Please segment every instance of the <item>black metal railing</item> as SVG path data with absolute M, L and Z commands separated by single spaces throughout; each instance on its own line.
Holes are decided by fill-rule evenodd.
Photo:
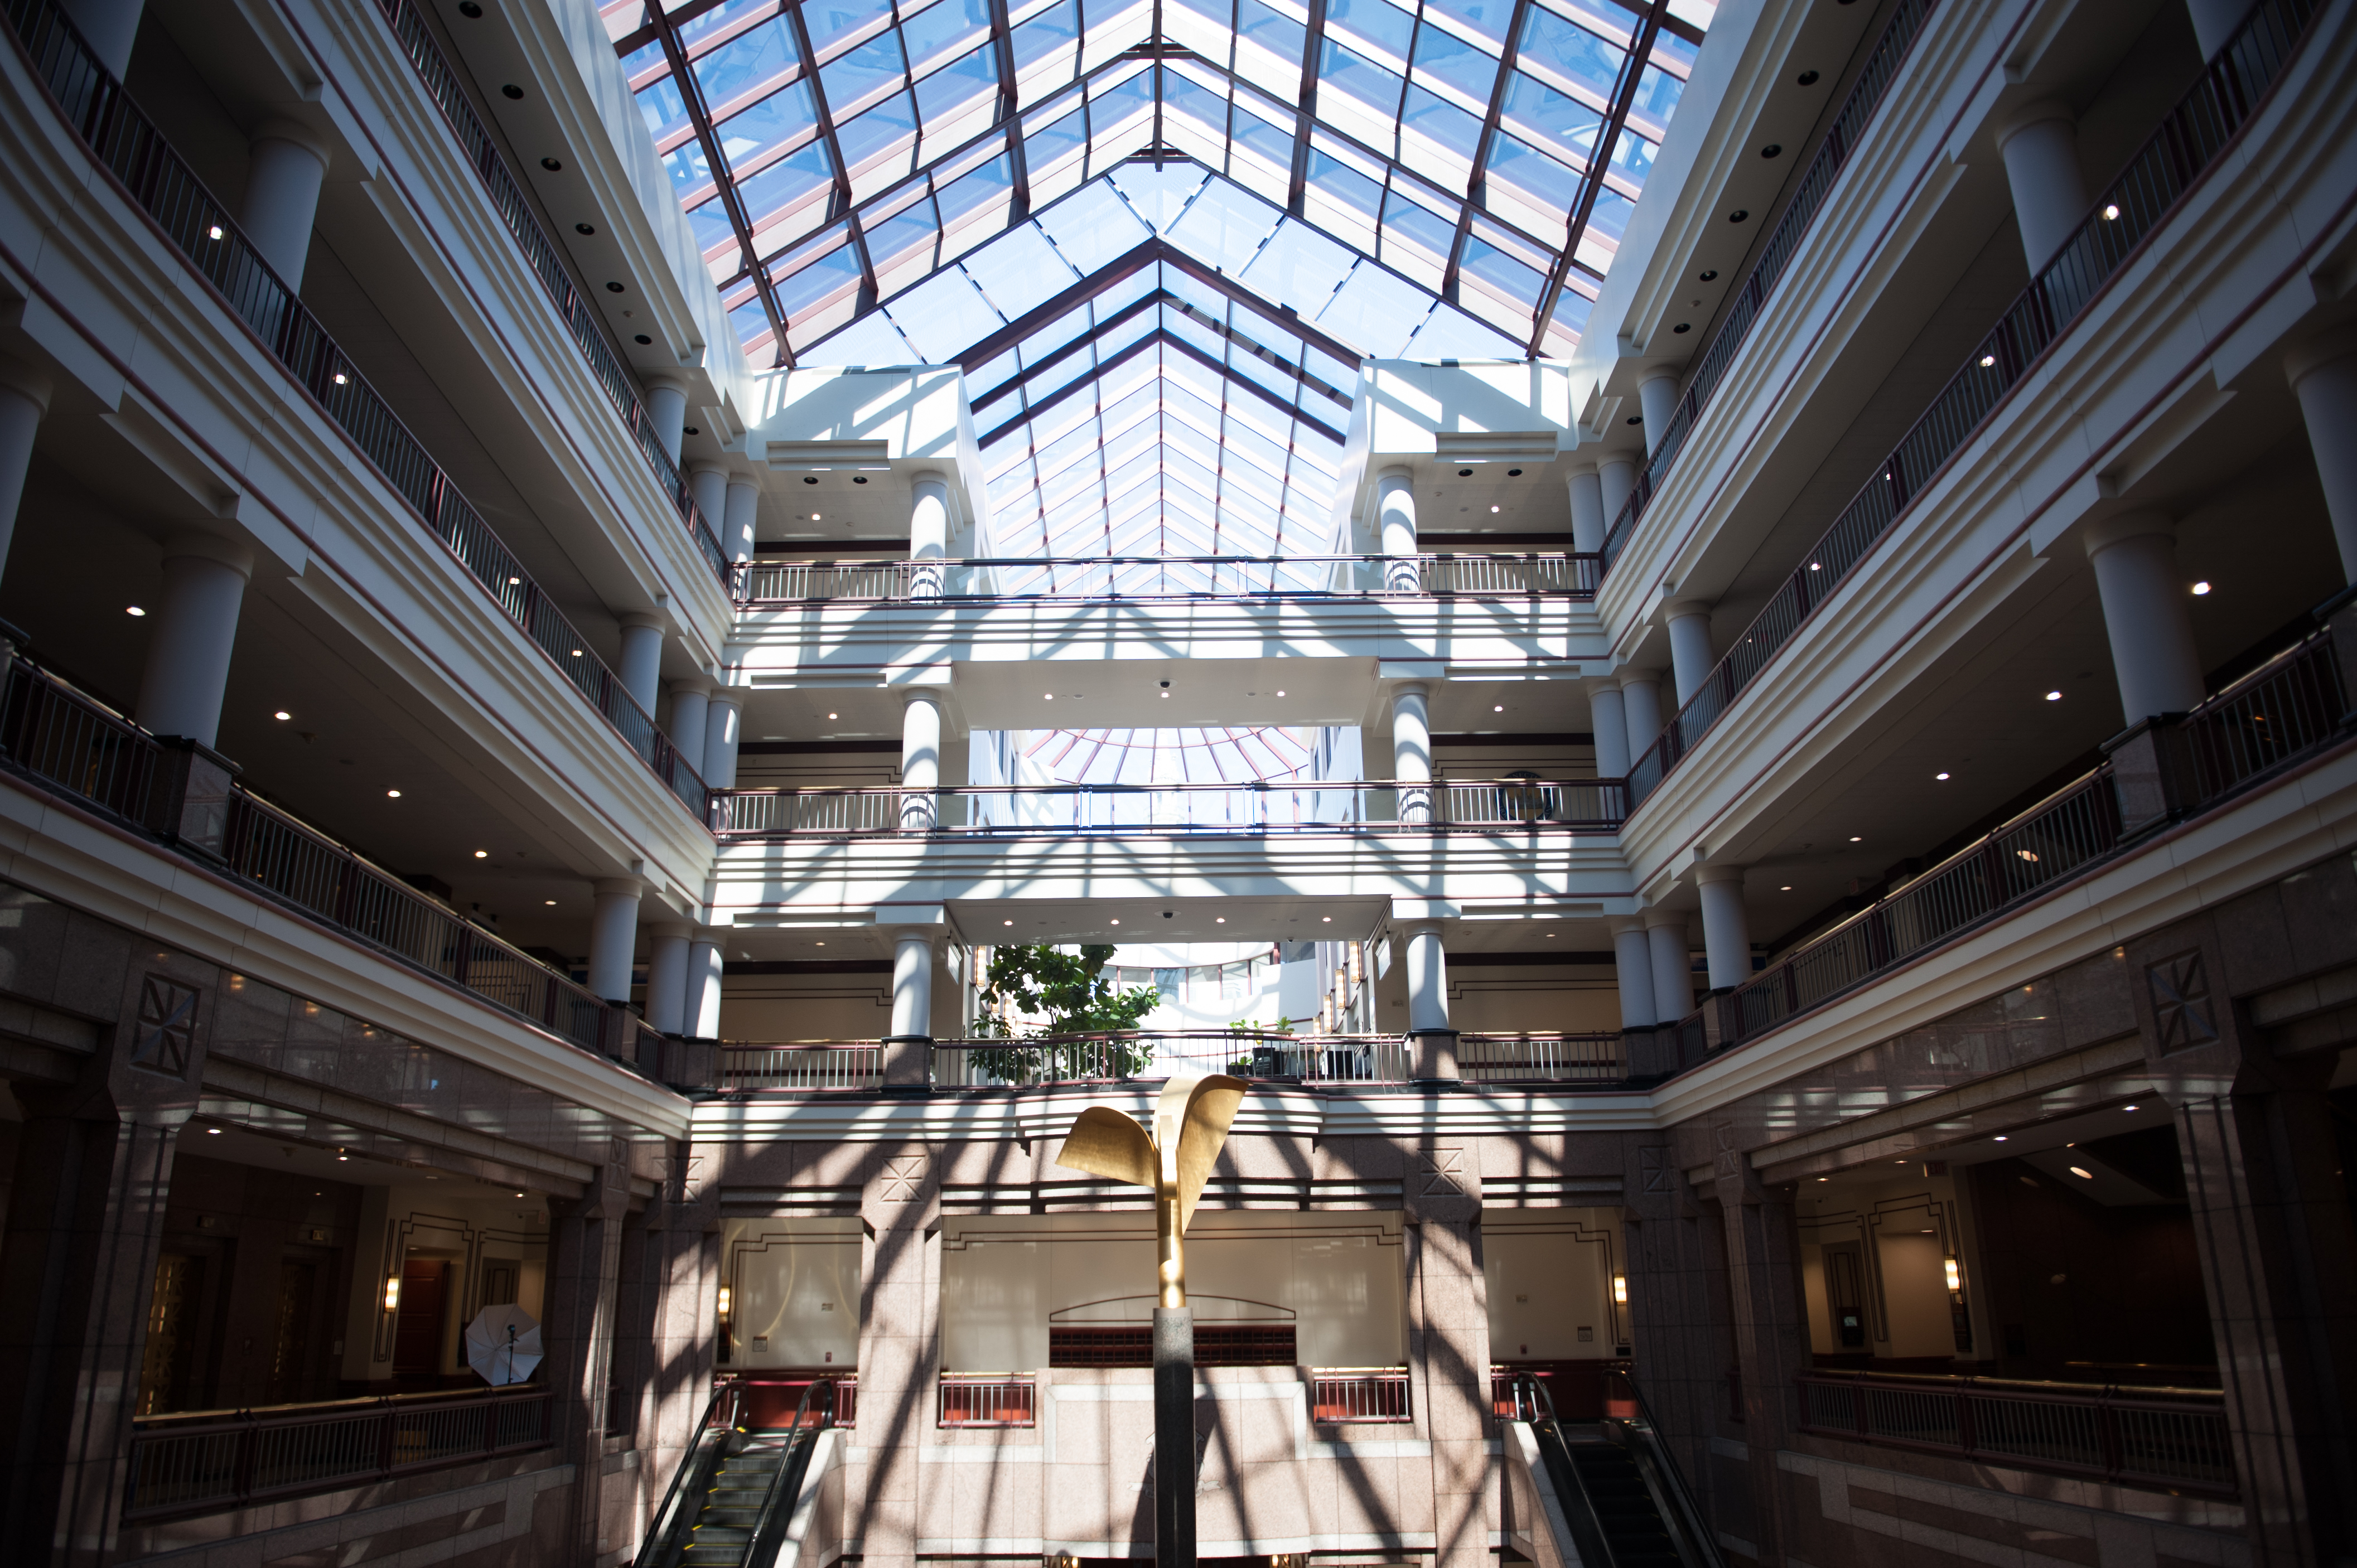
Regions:
M 1672 1026 L 1669 1041 L 1657 1044 L 1674 1071 L 1765 1033 L 1943 945 L 2130 849 L 2151 829 L 2212 806 L 2347 737 L 2352 694 L 2343 686 L 2343 644 L 2357 641 L 2357 613 L 2345 609 L 2328 626 L 2186 713 L 2131 730 L 2100 766 L 1752 977 Z M 2134 782 L 2134 800 L 2124 803 L 2123 777 Z
M 443 979 L 584 1050 L 618 1061 L 659 1082 L 683 1081 L 692 1070 L 677 1047 L 625 1006 L 607 1001 L 416 890 L 398 877 L 235 782 L 230 767 L 205 748 L 165 742 L 20 655 L 9 658 L 0 682 L 0 769 L 46 784 L 134 828 L 199 855 L 275 903 L 362 942 L 414 970 Z
M 1370 555 L 1036 557 L 760 562 L 739 564 L 732 578 L 732 596 L 742 605 L 951 599 L 1165 599 L 1301 597 L 1593 598 L 1600 575 L 1598 558 L 1588 553 L 1436 553 L 1409 557 Z
M 1963 1377 L 1916 1377 L 1820 1371 L 1800 1378 L 1801 1427 L 1813 1433 L 1992 1464 L 2100 1477 L 2105 1481 L 2232 1498 L 2240 1494 L 2222 1394 L 2214 1391 L 2049 1383 Z
M 6 0 L 6 16 L 33 70 L 92 155 L 277 360 L 493 600 L 699 820 L 706 813 L 703 780 L 543 590 L 347 356 L 239 230 L 232 217 L 99 63 L 52 0 Z
M 640 402 L 631 378 L 599 326 L 597 315 L 579 293 L 556 245 L 541 227 L 529 202 L 467 98 L 457 76 L 410 0 L 377 0 L 377 7 L 480 180 L 490 201 L 574 340 L 591 372 L 621 419 L 653 478 L 673 505 L 707 565 L 725 585 L 730 564 Z
M 477 1395 L 416 1394 L 147 1418 L 135 1423 L 124 1518 L 139 1520 L 228 1509 L 270 1499 L 341 1489 L 424 1470 L 544 1447 L 552 1441 L 553 1394 L 544 1388 Z
M 1727 374 L 1840 175 L 1841 175 L 1938 0 L 1903 0 L 1890 18 L 1814 158 L 1795 187 L 1793 196 L 1749 275 L 1736 291 L 1719 331 L 1694 362 L 1693 371 L 1667 424 L 1661 432 L 1648 432 L 1652 454 L 1637 475 L 1631 493 L 1608 528 L 1600 560 L 1609 572 Z
M 2282 72 L 2322 0 L 2264 0 L 2097 201 L 2073 235 L 2035 276 L 1909 432 L 1629 770 L 1631 805 L 1641 803 L 1837 589 L 2089 305 L 2218 158 Z

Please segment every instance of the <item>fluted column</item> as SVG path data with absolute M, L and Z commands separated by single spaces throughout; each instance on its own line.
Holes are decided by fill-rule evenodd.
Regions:
M 2088 199 L 2076 147 L 2073 117 L 2065 106 L 2050 102 L 2026 108 L 1998 137 L 2028 266 L 2034 274 L 2050 260 L 2087 215 Z
M 1678 705 L 1682 708 L 1709 678 L 1715 664 L 1710 628 L 1710 606 L 1698 600 L 1672 601 L 1665 608 Z
M 664 625 L 660 618 L 648 612 L 630 612 L 620 617 L 620 650 L 616 672 L 631 699 L 651 717 L 656 710 L 661 687 L 660 673 L 664 638 Z
M 32 367 L 13 360 L 0 359 L 0 573 L 4 573 L 40 421 L 45 415 L 52 391 L 48 379 Z
M 1418 527 L 1412 471 L 1404 466 L 1385 468 L 1377 479 L 1377 513 L 1381 553 L 1385 558 L 1383 585 L 1388 592 L 1412 593 L 1420 590 Z
M 1640 385 L 1639 393 L 1646 451 L 1649 459 L 1659 447 L 1674 417 L 1677 402 L 1679 371 L 1674 367 L 1658 367 L 1649 371 Z
M 1594 462 L 1576 468 L 1566 477 L 1575 553 L 1594 554 L 1601 551 L 1609 518 L 1605 509 L 1600 476 Z
M 307 127 L 288 120 L 272 120 L 259 127 L 251 139 L 252 159 L 247 186 L 239 214 L 239 227 L 288 288 L 299 293 L 317 214 L 319 194 L 330 156 L 324 141 Z
M 938 824 L 938 791 L 943 725 L 941 693 L 929 688 L 903 688 L 903 745 L 901 768 L 902 800 L 900 824 L 904 831 L 929 832 Z
M 1682 1018 L 1694 1009 L 1687 918 L 1684 913 L 1652 908 L 1643 916 L 1652 964 L 1653 998 L 1657 1023 L 1671 1023 Z
M 2307 345 L 2287 359 L 2286 371 L 2301 405 L 2312 455 L 2321 484 L 2346 582 L 2357 585 L 2357 331 L 2345 329 Z
M 2094 568 L 2126 722 L 2130 725 L 2158 714 L 2185 712 L 2201 701 L 2205 687 L 2191 626 L 2190 591 L 2175 563 L 2173 522 L 2162 514 L 2144 512 L 2112 519 L 2087 528 L 2084 545 Z
M 176 535 L 166 543 L 163 562 L 164 595 L 152 624 L 136 716 L 154 734 L 181 736 L 209 747 L 216 744 L 243 593 L 251 574 L 252 555 L 243 545 L 214 535 L 190 532 Z
M 1640 917 L 1625 916 L 1612 919 L 1616 974 L 1622 1029 L 1645 1029 L 1659 1021 L 1653 994 L 1651 951 L 1644 920 Z
M 1710 989 L 1715 991 L 1731 989 L 1749 979 L 1751 969 L 1748 920 L 1742 895 L 1743 867 L 1730 865 L 1705 865 L 1697 874 Z
M 657 376 L 647 379 L 647 413 L 662 448 L 675 464 L 679 459 L 683 434 L 687 392 L 686 382 L 675 377 Z
M 587 987 L 597 996 L 618 1004 L 627 1004 L 632 981 L 641 885 L 636 878 L 600 879 L 595 886 Z
M 1604 779 L 1622 779 L 1628 775 L 1631 757 L 1629 740 L 1629 729 L 1622 690 L 1618 680 L 1607 679 L 1589 683 L 1588 691 L 1598 776 Z
M 942 594 L 950 524 L 948 487 L 941 474 L 929 471 L 918 474 L 913 481 L 910 523 L 911 596 L 923 598 L 938 597 Z

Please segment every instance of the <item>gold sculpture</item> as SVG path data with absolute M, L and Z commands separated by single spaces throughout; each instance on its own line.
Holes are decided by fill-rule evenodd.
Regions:
M 1055 1162 L 1058 1166 L 1150 1188 L 1157 1197 L 1158 1305 L 1166 1310 L 1186 1308 L 1183 1237 L 1198 1200 L 1247 1087 L 1243 1080 L 1223 1074 L 1178 1076 L 1168 1080 L 1158 1099 L 1150 1133 L 1131 1117 L 1107 1107 L 1090 1107 L 1077 1117 Z

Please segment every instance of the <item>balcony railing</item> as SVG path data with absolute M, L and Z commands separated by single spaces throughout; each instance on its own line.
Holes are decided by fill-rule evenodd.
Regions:
M 705 811 L 703 782 L 609 670 L 296 295 L 254 250 L 229 213 L 97 61 L 51 0 L 6 0 L 6 16 L 30 66 L 91 155 L 263 345 L 492 599 L 695 815 Z
M 2093 301 L 2126 263 L 2213 166 L 2283 71 L 2322 0 L 2264 0 L 2095 204 L 2072 239 L 2043 266 L 1931 405 L 1632 767 L 1628 779 L 1632 805 L 1643 801 L 1847 578 Z
M 1674 1026 L 1667 1067 L 1692 1067 L 1712 1053 L 1761 1035 L 2121 854 L 2153 827 L 2212 806 L 2348 736 L 2351 703 L 2342 671 L 2357 667 L 2357 607 L 2343 606 L 2330 625 L 2183 714 L 2131 729 L 2103 764 L 1731 991 L 1706 999 L 1704 1007 Z
M 1648 433 L 1652 455 L 1638 474 L 1631 495 L 1608 529 L 1600 563 L 1609 570 L 1725 377 L 1864 134 L 1867 125 L 1908 57 L 1937 0 L 1904 0 L 1892 16 L 1816 156 L 1803 175 L 1751 274 L 1735 293 L 1718 333 L 1695 361 L 1691 376 L 1665 429 Z
M 2137 1389 L 1961 1378 L 1920 1378 L 1820 1372 L 1800 1378 L 1801 1426 L 1816 1434 L 1996 1464 L 2232 1498 L 2239 1495 L 2231 1440 L 2221 1395 L 2213 1391 Z
M 725 585 L 729 577 L 729 562 L 639 399 L 630 377 L 604 334 L 596 313 L 576 289 L 558 248 L 538 223 L 532 207 L 466 97 L 458 78 L 410 0 L 377 0 L 377 7 L 484 187 L 486 196 L 572 337 L 591 372 L 621 419 L 649 470 L 675 510 L 707 565 Z
M 1620 1036 L 1617 1033 L 1569 1034 L 1549 1033 L 1463 1033 L 1458 1036 L 1457 1059 L 1459 1076 L 1469 1083 L 1515 1083 L 1588 1082 L 1618 1086 L 1628 1076 Z
M 1625 814 L 1625 789 L 1618 779 L 1437 781 L 1427 784 L 1322 782 L 1143 786 L 1112 785 L 971 786 L 926 790 L 894 788 L 712 790 L 709 827 L 724 840 L 865 836 L 912 832 L 977 835 L 1084 832 L 1258 833 L 1349 830 L 1426 832 L 1454 830 L 1614 832 Z
M 124 1519 L 140 1520 L 233 1509 L 259 1501 L 336 1490 L 420 1471 L 546 1446 L 552 1438 L 553 1395 L 544 1388 L 468 1397 L 421 1394 L 149 1418 L 135 1423 Z
M 447 981 L 586 1050 L 618 1060 L 661 1082 L 685 1076 L 674 1047 L 627 1008 L 606 1002 L 234 781 L 231 768 L 202 748 L 166 743 L 18 655 L 0 676 L 0 768 L 70 796 L 135 829 L 193 854 L 281 906 L 368 945 L 414 969 Z
M 1335 1368 L 1309 1369 L 1310 1420 L 1317 1424 L 1399 1424 L 1413 1421 L 1411 1385 L 1408 1372 L 1403 1368 Z
M 944 1373 L 939 1380 L 937 1425 L 942 1428 L 1029 1428 L 1036 1424 L 1036 1380 L 1032 1374 Z
M 718 1050 L 718 1088 L 725 1091 L 757 1090 L 826 1090 L 877 1089 L 883 1084 L 882 1050 L 878 1042 L 793 1042 L 762 1043 L 723 1042 Z
M 1410 1077 L 1412 1048 L 1400 1036 L 1273 1036 L 1231 1031 L 1121 1031 L 998 1039 L 937 1040 L 931 1048 L 931 1079 L 936 1086 L 976 1088 L 1024 1087 L 1070 1081 L 1153 1080 L 1185 1072 L 1224 1072 L 1245 1078 L 1320 1083 L 1405 1083 Z
M 1600 576 L 1598 556 L 1569 553 L 1439 554 L 1395 558 L 1371 555 L 1244 556 L 1155 556 L 748 563 L 735 568 L 733 593 L 741 605 L 956 599 L 1165 599 L 1297 597 L 1449 596 L 1475 598 L 1593 597 Z

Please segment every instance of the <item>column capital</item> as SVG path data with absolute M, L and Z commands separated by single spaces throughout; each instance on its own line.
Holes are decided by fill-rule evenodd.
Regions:
M 1623 915 L 1611 917 L 1609 923 L 1611 931 L 1616 935 L 1642 932 L 1646 928 L 1647 922 L 1641 915 Z
M 1641 919 L 1645 929 L 1672 928 L 1684 931 L 1690 922 L 1690 912 L 1668 909 L 1659 907 L 1651 907 L 1642 912 Z
M 684 397 L 691 390 L 689 381 L 685 376 L 670 372 L 656 372 L 643 376 L 644 382 L 651 391 L 658 388 L 677 392 Z
M 619 613 L 617 617 L 618 624 L 626 628 L 642 628 L 660 630 L 664 629 L 667 624 L 663 617 L 652 610 L 630 610 Z
M 249 144 L 270 142 L 282 143 L 297 147 L 315 157 L 325 169 L 332 161 L 330 145 L 324 136 L 307 124 L 286 117 L 272 117 L 256 125 L 248 134 Z
M 938 707 L 944 702 L 947 693 L 946 682 L 939 685 L 928 684 L 913 684 L 901 686 L 897 689 L 905 708 L 920 703 L 924 703 Z
M 2319 334 L 2302 342 L 2286 353 L 2283 361 L 2287 381 L 2295 387 L 2315 371 L 2357 355 L 2357 326 L 2344 326 Z M 5 372 L 0 372 L 0 379 L 5 379 Z
M 2173 542 L 2176 536 L 2176 521 L 2167 513 L 2151 510 L 2141 510 L 2107 518 L 2087 525 L 2081 533 L 2085 554 L 2091 559 L 2110 547 L 2135 538 L 2158 536 Z
M 1404 680 L 1393 683 L 1390 688 L 1391 695 L 1395 698 L 1403 695 L 1429 696 L 1429 682 L 1422 680 Z
M 1728 883 L 1741 884 L 1748 869 L 1745 865 L 1723 864 L 1706 864 L 1695 867 L 1693 872 L 1696 885 Z
M 635 876 L 596 878 L 592 883 L 593 891 L 599 897 L 618 896 L 636 898 L 642 896 L 646 885 L 642 879 Z
M 0 355 L 0 387 L 12 391 L 34 404 L 45 416 L 53 394 L 54 385 L 52 378 L 32 364 L 12 356 Z
M 167 535 L 163 542 L 162 556 L 165 560 L 193 558 L 210 560 L 229 567 L 250 581 L 253 559 L 252 549 L 241 541 L 201 530 L 180 530 Z
M 706 678 L 699 676 L 666 682 L 664 688 L 675 695 L 683 694 L 711 695 L 713 683 Z
M 1690 597 L 1667 600 L 1662 605 L 1664 621 L 1674 621 L 1698 617 L 1707 618 L 1713 611 L 1714 606 L 1707 601 Z
M 2057 100 L 2045 99 L 2018 108 L 2003 120 L 1996 130 L 1996 142 L 1999 149 L 2022 133 L 2039 125 L 2057 123 L 2075 128 L 2076 116 L 2067 105 Z

